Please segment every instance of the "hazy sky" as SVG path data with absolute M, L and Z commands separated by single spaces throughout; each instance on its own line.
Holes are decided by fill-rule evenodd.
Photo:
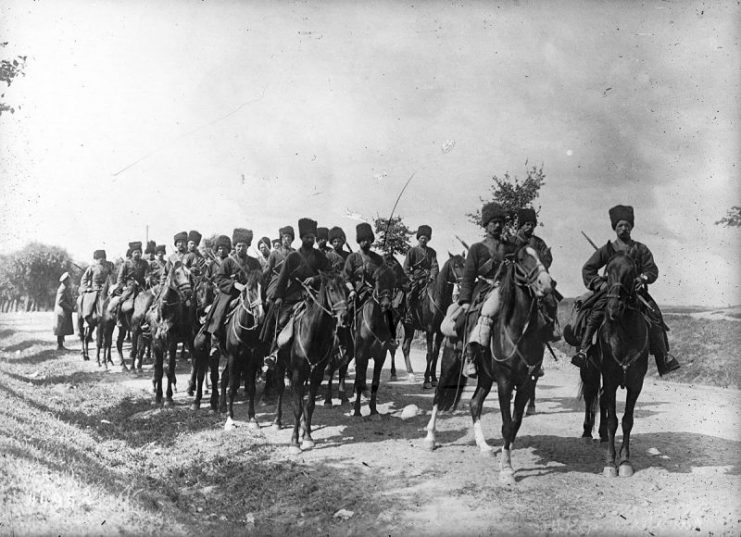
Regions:
M 552 272 L 565 296 L 583 292 L 580 269 L 592 250 L 578 232 L 583 229 L 600 245 L 614 236 L 606 211 L 618 202 L 636 207 L 634 238 L 650 246 L 661 273 L 651 291 L 661 304 L 739 304 L 739 230 L 713 225 L 730 206 L 741 204 L 739 185 L 739 24 L 741 9 L 736 2 L 331 2 L 75 2 L 0 2 L 0 56 L 28 55 L 26 75 L 5 92 L 5 100 L 21 109 L 0 117 L 0 239 L 7 252 L 33 239 L 66 247 L 78 259 L 88 260 L 97 247 L 121 256 L 130 240 L 144 240 L 147 223 L 150 237 L 170 248 L 174 232 L 196 228 L 206 235 L 245 226 L 260 235 L 277 236 L 277 228 L 308 215 L 326 226 L 342 225 L 354 245 L 356 223 L 346 213 L 387 216 L 406 179 L 416 173 L 397 210 L 411 228 L 426 223 L 433 227 L 432 243 L 441 258 L 462 249 L 454 234 L 474 243 L 482 234 L 464 215 L 480 206 L 495 174 L 524 176 L 526 165 L 543 164 L 547 178 L 540 197 L 542 227 L 537 232 L 554 250 Z

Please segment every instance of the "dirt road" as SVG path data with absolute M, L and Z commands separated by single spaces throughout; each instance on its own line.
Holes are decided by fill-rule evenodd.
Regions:
M 512 455 L 517 485 L 499 485 L 497 456 L 482 456 L 475 445 L 466 406 L 439 419 L 439 447 L 430 453 L 423 444 L 433 393 L 421 389 L 421 378 L 389 382 L 388 360 L 379 395 L 381 420 L 351 418 L 348 406 L 325 408 L 318 404 L 314 419 L 316 448 L 291 458 L 287 451 L 290 429 L 271 430 L 272 407 L 258 407 L 259 432 L 243 427 L 225 433 L 223 416 L 188 410 L 187 363 L 179 367 L 175 409 L 151 409 L 150 372 L 140 378 L 118 372 L 101 372 L 92 361 L 83 363 L 76 353 L 56 354 L 47 313 L 0 316 L 1 473 L 10 478 L 0 485 L 0 534 L 224 534 L 367 535 L 738 535 L 741 528 L 741 394 L 738 390 L 677 384 L 648 378 L 637 406 L 632 442 L 634 477 L 612 479 L 601 476 L 603 449 L 599 442 L 581 441 L 582 404 L 576 400 L 578 372 L 563 355 L 558 363 L 548 357 L 538 391 L 537 414 L 525 419 Z M 482 424 L 490 443 L 500 449 L 500 421 L 495 392 L 488 399 Z M 423 371 L 423 353 L 415 349 L 412 360 L 417 372 Z M 402 410 L 413 404 L 420 410 L 416 416 L 402 420 Z M 245 407 L 240 398 L 236 419 L 244 419 Z M 290 401 L 285 422 L 292 423 Z

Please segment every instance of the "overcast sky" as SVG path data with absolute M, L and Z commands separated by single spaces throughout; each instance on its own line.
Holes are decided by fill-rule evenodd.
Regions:
M 353 212 L 367 219 L 388 214 L 406 179 L 415 174 L 397 209 L 409 227 L 432 225 L 432 243 L 441 259 L 462 249 L 454 234 L 474 243 L 482 234 L 464 215 L 480 206 L 494 175 L 525 175 L 526 166 L 543 164 L 547 179 L 540 198 L 542 226 L 536 231 L 554 250 L 552 272 L 565 296 L 583 293 L 580 269 L 592 250 L 578 231 L 584 230 L 600 245 L 614 236 L 607 213 L 612 204 L 631 204 L 637 214 L 633 237 L 652 249 L 661 274 L 651 291 L 660 303 L 716 305 L 739 304 L 739 230 L 713 225 L 733 205 L 741 205 L 739 185 L 739 14 L 737 2 L 310 2 L 33 2 L 4 0 L 0 6 L 0 56 L 28 55 L 26 75 L 5 92 L 4 100 L 21 109 L 0 117 L 0 239 L 6 252 L 33 240 L 64 246 L 76 259 L 89 260 L 97 247 L 122 256 L 129 241 L 151 238 L 170 247 L 175 231 L 197 229 L 206 235 L 248 226 L 258 238 L 308 215 L 326 226 L 341 225 L 355 248 Z

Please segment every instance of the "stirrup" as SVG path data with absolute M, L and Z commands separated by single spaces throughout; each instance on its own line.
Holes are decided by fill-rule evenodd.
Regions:
M 680 364 L 675 357 L 668 353 L 664 357 L 663 364 L 661 368 L 659 368 L 659 375 L 663 377 L 663 376 L 668 374 L 680 368 Z
M 277 353 L 272 353 L 264 357 L 263 364 L 263 371 L 267 372 L 269 370 L 273 369 L 277 363 Z

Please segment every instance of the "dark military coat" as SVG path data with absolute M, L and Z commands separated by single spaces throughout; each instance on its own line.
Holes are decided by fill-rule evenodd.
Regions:
M 149 265 L 147 261 L 143 259 L 136 261 L 133 259 L 127 259 L 121 266 L 118 273 L 117 284 L 120 288 L 135 282 L 143 289 L 145 285 L 145 280 L 149 269 Z
M 301 247 L 287 256 L 283 264 L 275 287 L 274 298 L 281 298 L 287 303 L 298 302 L 302 297 L 303 286 L 299 283 L 308 278 L 315 278 L 312 287 L 317 290 L 320 282 L 315 277 L 319 275 L 319 271 L 328 271 L 332 268 L 324 252 L 318 249 Z
M 261 272 L 261 267 L 257 259 L 249 256 L 239 257 L 233 252 L 220 262 L 214 273 L 213 280 L 218 292 L 206 323 L 206 329 L 211 333 L 216 333 L 227 315 L 231 300 L 239 296 L 240 291 L 235 286 L 235 282 L 246 284 L 248 274 L 253 271 Z
M 327 257 L 330 262 L 333 271 L 338 273 L 342 271 L 344 267 L 346 260 L 350 253 L 342 249 L 338 251 L 334 249 L 330 249 L 327 253 Z
M 375 286 L 374 275 L 375 270 L 384 264 L 383 258 L 375 252 L 369 250 L 367 254 L 360 249 L 348 255 L 343 271 L 343 276 L 346 282 L 352 285 L 356 291 L 360 291 L 365 283 L 373 287 Z
M 606 279 L 598 273 L 599 269 L 605 266 L 617 251 L 625 251 L 634 261 L 639 274 L 645 275 L 647 284 L 652 284 L 658 277 L 658 268 L 655 263 L 651 252 L 646 245 L 636 241 L 631 240 L 625 244 L 615 241 L 610 241 L 595 251 L 583 267 L 582 274 L 584 285 L 589 289 L 594 291 L 598 290 L 600 286 Z
M 553 260 L 550 248 L 547 245 L 544 240 L 534 234 L 528 239 L 521 230 L 515 237 L 515 241 L 518 246 L 527 245 L 533 248 L 536 252 L 540 260 L 547 269 L 549 269 Z
M 74 331 L 72 316 L 75 306 L 75 302 L 73 298 L 71 289 L 62 282 L 56 292 L 54 311 L 55 316 L 54 335 L 61 336 L 72 335 Z
M 491 280 L 497 277 L 500 266 L 507 254 L 512 253 L 515 249 L 515 245 L 507 240 L 488 237 L 482 241 L 474 244 L 470 248 L 466 260 L 462 277 L 460 294 L 458 300 L 459 304 L 470 303 L 477 296 L 484 285 L 488 286 L 483 279 L 479 281 L 479 277 Z
M 100 291 L 106 283 L 111 274 L 113 269 L 112 265 L 104 261 L 102 264 L 94 264 L 88 267 L 83 274 L 80 283 L 80 293 L 94 291 Z
M 404 271 L 409 279 L 419 285 L 423 285 L 429 280 L 435 279 L 439 273 L 439 268 L 436 251 L 429 247 L 414 246 L 408 250 L 403 267 Z
M 265 269 L 264 276 L 266 284 L 266 295 L 269 300 L 275 299 L 274 298 L 275 291 L 282 268 L 286 258 L 291 252 L 295 252 L 295 249 L 291 248 L 285 248 L 281 246 L 271 252 L 268 258 L 268 264 Z

